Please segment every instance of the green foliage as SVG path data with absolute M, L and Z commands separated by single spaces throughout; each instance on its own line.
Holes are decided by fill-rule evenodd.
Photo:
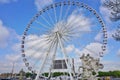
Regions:
M 32 76 L 33 75 L 29 72 L 27 72 L 26 75 L 27 78 Z
M 119 77 L 120 79 L 120 71 L 114 71 L 104 72 L 100 71 L 98 76 L 100 77 L 105 76 L 112 76 L 118 78 Z
M 55 72 L 54 74 L 53 72 L 53 77 L 60 76 L 64 74 L 60 72 Z
M 92 72 L 93 75 L 96 75 L 96 72 Z
M 44 75 L 42 76 L 48 77 L 48 73 L 45 73 L 41 75 Z
M 55 72 L 50 75 L 54 77 L 55 77 L 63 75 L 70 75 L 68 73 L 56 72 Z M 48 77 L 48 73 L 44 73 L 43 75 L 47 77 Z
M 106 72 L 100 71 L 98 77 L 111 76 L 116 78 L 120 78 L 120 71 L 116 71 L 118 70 L 114 71 L 110 71 Z M 50 75 L 54 77 L 55 77 L 63 75 L 68 75 L 69 77 L 69 74 L 67 73 L 57 72 L 55 72 Z M 28 72 L 26 74 L 27 79 L 28 77 L 32 77 L 34 75 Z M 44 73 L 43 75 L 47 77 L 48 77 L 48 73 Z M 93 72 L 93 76 L 94 75 L 97 73 Z
M 98 80 L 101 80 L 99 77 Z

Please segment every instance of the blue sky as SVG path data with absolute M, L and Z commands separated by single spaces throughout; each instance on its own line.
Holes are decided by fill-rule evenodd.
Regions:
M 24 64 L 23 64 L 21 59 L 20 56 L 20 45 L 21 37 L 28 23 L 35 14 L 41 9 L 45 6 L 50 4 L 54 2 L 58 2 L 62 0 L 43 0 L 43 2 L 40 0 L 0 0 L 0 73 L 5 72 L 10 72 L 12 67 L 12 62 L 17 61 L 16 66 L 21 66 L 21 68 L 24 68 Z M 105 64 L 105 66 L 104 70 L 114 70 L 119 69 L 120 71 L 120 42 L 114 40 L 111 36 L 114 32 L 117 27 L 116 26 L 120 21 L 116 22 L 111 22 L 109 19 L 110 13 L 109 15 L 109 10 L 101 6 L 103 0 L 76 0 L 82 2 L 90 6 L 95 9 L 102 18 L 104 21 L 106 25 L 108 33 L 108 39 L 107 52 L 102 59 L 101 63 Z M 16 71 L 19 71 L 18 67 L 17 69 L 16 67 Z

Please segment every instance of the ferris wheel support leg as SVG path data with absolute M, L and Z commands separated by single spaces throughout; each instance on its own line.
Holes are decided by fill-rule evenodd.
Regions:
M 53 62 L 55 58 L 56 52 L 57 52 L 58 40 L 55 41 L 57 41 L 56 44 L 55 48 L 52 59 L 52 63 L 51 68 L 49 72 L 49 77 L 52 75 L 50 74 L 51 72 L 51 70 L 53 67 L 54 62 Z
M 68 71 L 70 75 L 70 79 L 73 80 L 74 80 L 71 73 L 72 73 L 72 69 L 70 65 L 69 63 L 68 65 L 67 59 L 68 59 L 66 53 L 65 49 L 60 38 L 60 35 L 57 31 L 57 35 L 59 43 L 60 46 L 65 59 L 65 62 L 69 71 Z M 69 61 L 70 60 L 68 60 L 68 61 Z
M 36 77 L 35 80 L 39 80 L 39 76 L 41 73 L 42 68 L 43 69 L 45 62 L 50 51 L 51 46 L 50 46 L 48 51 L 47 54 L 46 54 L 42 64 Z

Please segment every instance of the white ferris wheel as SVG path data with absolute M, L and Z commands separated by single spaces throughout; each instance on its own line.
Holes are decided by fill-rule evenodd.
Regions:
M 64 60 L 65 65 L 62 66 L 62 71 L 68 73 L 70 80 L 74 80 L 74 74 L 79 73 L 78 69 L 80 56 L 82 54 L 83 50 L 94 53 L 94 52 L 100 57 L 102 56 L 106 49 L 107 39 L 107 31 L 105 26 L 101 18 L 94 9 L 83 3 L 74 1 L 62 1 L 64 2 L 60 2 L 54 3 L 44 8 L 40 11 L 31 19 L 26 28 L 23 34 L 21 46 L 22 50 L 21 49 L 22 53 L 23 60 L 25 64 L 29 71 L 30 71 L 37 74 L 35 80 L 39 80 L 40 76 L 45 77 L 43 73 L 48 73 L 48 74 L 47 78 L 51 79 L 52 75 L 55 71 L 55 59 L 56 60 L 61 59 L 59 60 Z M 88 45 L 92 44 L 93 43 L 98 43 L 102 46 L 100 46 L 101 50 L 96 52 L 92 49 L 88 49 Z M 74 59 L 74 65 L 71 61 L 71 59 Z M 98 39 L 94 39 L 98 36 L 101 37 Z M 60 67 L 59 63 L 56 66 Z M 75 69 L 73 71 L 73 64 Z

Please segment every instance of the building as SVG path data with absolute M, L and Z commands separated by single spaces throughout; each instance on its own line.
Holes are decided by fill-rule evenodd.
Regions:
M 67 67 L 65 60 L 66 59 L 56 59 L 58 60 L 54 60 L 53 63 L 53 68 L 52 72 L 68 72 Z M 69 62 L 70 60 L 70 64 L 72 67 L 74 71 L 74 59 L 70 59 Z M 67 59 L 67 61 L 68 61 L 68 60 Z

